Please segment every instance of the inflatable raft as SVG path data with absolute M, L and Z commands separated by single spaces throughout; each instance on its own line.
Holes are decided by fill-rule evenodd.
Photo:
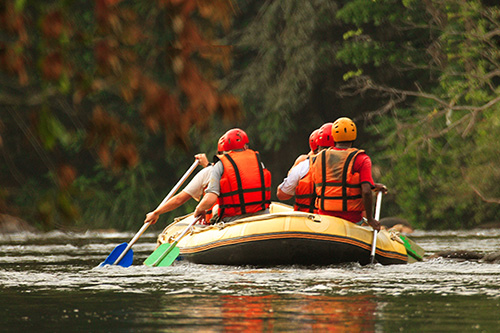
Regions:
M 180 258 L 197 264 L 246 265 L 268 266 L 273 265 L 328 265 L 352 262 L 357 262 L 364 265 L 369 263 L 373 232 L 370 226 L 360 226 L 336 217 L 293 211 L 291 206 L 273 202 L 270 207 L 270 214 L 254 216 L 227 223 L 220 222 L 214 225 L 196 225 L 182 237 L 177 245 L 180 250 Z M 422 259 L 412 254 L 408 242 L 395 233 L 383 230 L 378 233 L 375 261 L 385 265 L 392 264 L 402 264 Z M 174 220 L 158 237 L 159 244 L 173 242 L 188 226 L 194 219 L 192 214 Z

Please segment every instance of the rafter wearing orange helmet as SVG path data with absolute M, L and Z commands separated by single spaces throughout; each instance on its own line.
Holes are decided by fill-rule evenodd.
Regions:
M 382 184 L 377 184 L 373 182 L 371 167 L 371 158 L 362 150 L 352 147 L 353 143 L 357 136 L 356 126 L 352 120 L 344 116 L 336 120 L 331 127 L 331 136 L 335 143 L 334 147 L 323 151 L 317 155 L 311 166 L 312 179 L 317 196 L 315 206 L 320 214 L 336 216 L 355 223 L 362 221 L 364 210 L 369 224 L 375 229 L 380 230 L 380 223 L 373 218 L 372 206 L 373 202 L 372 190 L 386 192 L 387 188 Z

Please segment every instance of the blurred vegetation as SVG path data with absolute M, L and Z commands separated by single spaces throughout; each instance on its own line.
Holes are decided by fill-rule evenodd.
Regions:
M 252 148 L 262 152 L 264 164 L 273 172 L 273 189 L 279 184 L 297 156 L 308 151 L 307 137 L 314 129 L 343 115 L 355 119 L 360 137 L 356 144 L 373 157 L 375 181 L 385 183 L 390 189 L 382 211 L 382 216 L 400 216 L 425 229 L 468 228 L 500 219 L 500 190 L 496 184 L 500 179 L 499 101 L 500 7 L 495 1 L 435 0 L 348 0 L 324 1 L 192 0 L 130 1 L 126 0 L 64 1 L 5 0 L 0 6 L 0 212 L 20 216 L 43 230 L 100 228 L 139 229 L 145 214 L 156 207 L 193 162 L 193 155 L 201 151 L 212 157 L 218 137 L 231 127 L 242 127 L 249 134 Z M 155 229 L 161 229 L 172 218 L 192 211 L 196 202 L 192 201 L 161 218 Z
M 486 222 L 498 222 L 500 218 L 499 202 L 500 192 L 494 185 L 500 180 L 497 166 L 500 159 L 498 142 L 499 134 L 500 32 L 500 5 L 494 2 L 449 0 L 441 1 L 369 1 L 357 0 L 348 2 L 338 14 L 343 21 L 354 25 L 353 34 L 347 38 L 343 48 L 337 55 L 345 62 L 354 64 L 358 70 L 345 91 L 353 94 L 370 93 L 383 97 L 386 103 L 377 110 L 371 129 L 381 134 L 378 144 L 381 154 L 374 156 L 382 171 L 381 180 L 390 186 L 393 205 L 391 212 L 406 217 L 421 228 L 470 228 Z M 373 75 L 373 70 L 394 73 L 399 76 L 390 82 L 382 75 Z

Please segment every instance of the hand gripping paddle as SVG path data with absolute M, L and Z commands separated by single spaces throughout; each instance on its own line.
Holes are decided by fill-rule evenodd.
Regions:
M 144 224 L 141 228 L 128 244 L 127 243 L 123 243 L 115 247 L 108 257 L 98 266 L 101 267 L 107 265 L 119 265 L 123 267 L 128 267 L 132 265 L 133 259 L 133 252 L 131 248 L 133 245 L 149 226 L 150 224 L 149 222 Z M 197 166 L 200 162 L 196 159 L 195 161 L 169 193 L 160 204 L 158 207 L 162 205 L 172 197 Z

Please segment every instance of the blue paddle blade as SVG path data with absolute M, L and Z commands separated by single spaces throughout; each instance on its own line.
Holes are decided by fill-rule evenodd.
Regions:
M 106 265 L 113 265 L 116 260 L 123 252 L 126 248 L 128 244 L 126 243 L 122 243 L 114 248 L 112 252 L 110 254 L 105 260 L 105 261 L 100 264 L 99 267 L 102 267 Z M 133 251 L 131 248 L 120 261 L 120 262 L 116 264 L 123 267 L 128 267 L 132 265 L 133 259 Z

